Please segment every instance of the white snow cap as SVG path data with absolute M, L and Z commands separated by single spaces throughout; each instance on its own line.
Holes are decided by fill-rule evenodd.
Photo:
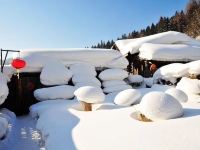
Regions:
M 128 89 L 123 91 L 119 93 L 118 93 L 114 100 L 114 103 L 121 106 L 129 106 L 138 102 L 138 101 L 141 97 L 141 94 L 139 90 L 135 89 Z
M 81 63 L 78 63 L 70 65 L 70 70 L 74 73 L 72 74 L 78 75 L 76 74 L 81 75 L 88 74 L 86 75 L 96 76 L 97 74 L 95 70 L 95 66 L 91 65 L 93 64 Z
M 69 99 L 74 97 L 75 86 L 74 88 L 74 86 L 66 85 L 62 85 L 60 86 L 56 86 L 47 88 L 43 88 L 35 90 L 34 93 L 35 98 L 40 101 L 46 100 L 59 99 Z
M 102 90 L 106 93 L 110 93 L 114 92 L 121 91 L 128 89 L 132 89 L 132 86 L 125 84 L 127 85 L 118 85 L 106 87 Z
M 178 89 L 174 88 L 171 88 L 167 90 L 164 92 L 172 96 L 177 100 L 182 103 L 184 103 L 188 101 L 188 97 L 186 93 Z
M 181 44 L 159 44 L 145 43 L 140 47 L 139 52 L 139 57 L 143 59 L 149 60 L 166 61 L 187 61 L 196 60 L 200 59 L 200 45 L 198 46 L 189 45 Z
M 44 66 L 40 75 L 40 80 L 43 85 L 57 85 L 68 84 L 68 82 L 71 78 L 72 76 L 72 72 L 66 68 L 64 67 L 66 66 L 58 61 L 53 61 L 51 62 L 50 62 L 44 65 Z
M 192 43 L 196 45 L 200 45 L 200 42 L 199 42 L 183 33 L 178 32 L 174 31 L 167 31 L 169 32 L 165 32 L 152 35 L 144 37 L 134 39 L 120 40 L 116 41 L 115 43 L 118 48 L 119 48 L 120 52 L 124 55 L 130 52 L 131 54 L 138 53 L 140 48 L 142 44 L 147 43 L 167 44 L 178 43 L 182 44 L 186 43 L 187 44 L 192 42 Z M 149 50 L 148 48 L 147 50 Z
M 107 69 L 103 71 L 99 74 L 99 78 L 104 81 L 113 80 L 122 80 L 128 77 L 128 72 L 122 69 Z
M 162 92 L 150 92 L 143 97 L 141 102 L 140 105 L 140 109 L 141 113 L 145 115 L 147 118 L 153 120 L 151 121 L 164 120 L 170 119 L 177 118 L 183 115 L 183 110 L 182 106 L 179 101 L 178 102 L 175 98 L 168 94 L 166 94 Z
M 8 87 L 6 83 L 1 83 L 0 81 L 0 106 L 3 102 L 4 104 L 4 102 L 7 97 L 9 93 L 9 91 Z
M 8 121 L 4 118 L 0 117 L 0 139 L 5 135 L 8 128 Z
M 192 79 L 185 77 L 183 77 L 178 83 L 176 87 L 176 88 L 181 90 L 185 92 L 187 94 L 200 94 L 200 80 L 196 79 Z
M 86 87 L 82 87 L 78 89 L 74 92 L 75 95 L 79 101 L 83 101 L 87 103 L 99 103 L 104 101 L 105 100 L 105 96 L 102 90 L 101 89 L 101 88 L 94 87 L 90 86 L 84 86 Z
M 130 74 L 128 77 L 129 82 L 132 83 L 140 83 L 144 81 L 144 78 L 140 75 L 134 75 Z
M 121 80 L 110 80 L 108 81 L 103 81 L 102 86 L 103 84 L 103 87 L 118 86 L 117 85 L 119 86 L 122 85 L 126 85 L 127 83 L 125 81 Z

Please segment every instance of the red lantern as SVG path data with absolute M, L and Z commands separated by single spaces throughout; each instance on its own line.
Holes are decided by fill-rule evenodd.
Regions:
M 26 66 L 26 62 L 24 60 L 17 58 L 18 59 L 13 59 L 12 63 L 11 64 L 13 68 L 17 69 L 21 69 L 25 67 Z

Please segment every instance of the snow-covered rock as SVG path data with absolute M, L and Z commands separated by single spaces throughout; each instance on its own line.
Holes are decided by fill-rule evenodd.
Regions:
M 122 80 L 128 77 L 128 72 L 122 69 L 107 69 L 103 71 L 99 74 L 99 78 L 104 81 L 115 80 Z
M 132 86 L 128 85 L 114 85 L 116 86 L 112 86 L 106 87 L 102 90 L 106 93 L 110 93 L 114 92 L 121 91 L 128 89 L 132 89 Z
M 137 53 L 139 52 L 139 48 L 145 43 L 165 44 L 173 44 L 178 43 L 183 44 L 187 43 L 185 44 L 191 43 L 196 45 L 200 45 L 200 42 L 199 42 L 194 39 L 193 39 L 185 34 L 179 32 L 173 31 L 167 31 L 169 32 L 165 32 L 152 35 L 140 38 L 132 39 L 123 40 L 119 40 L 115 42 L 116 46 L 119 48 L 120 52 L 124 55 L 129 53 L 130 52 L 132 54 Z M 151 49 L 147 49 L 146 49 L 147 51 Z
M 168 94 L 166 94 L 162 92 L 150 92 L 143 97 L 139 108 L 140 108 L 140 112 L 144 115 L 149 119 L 153 121 L 161 120 L 165 120 L 170 119 L 181 117 L 183 114 L 183 110 L 182 106 L 179 101 L 178 102 L 175 98 Z
M 43 85 L 57 85 L 68 84 L 68 82 L 71 78 L 72 76 L 72 72 L 65 67 L 65 65 L 57 61 L 54 61 L 50 62 L 44 65 L 44 66 L 40 75 L 40 80 Z
M 140 91 L 139 91 L 135 89 L 128 89 L 123 91 L 122 91 L 119 93 L 117 95 L 114 100 L 115 104 L 122 106 L 129 106 L 133 104 L 137 103 L 141 96 L 141 95 Z
M 182 103 L 184 103 L 188 101 L 188 97 L 186 93 L 182 91 L 175 88 L 171 88 L 169 89 L 164 92 L 172 96 L 177 100 Z
M 0 139 L 6 134 L 8 127 L 8 122 L 5 118 L 1 117 L 0 118 Z
M 127 83 L 125 81 L 121 80 L 109 80 L 107 81 L 103 81 L 103 84 L 102 82 L 103 87 L 117 86 L 118 84 L 118 86 L 122 85 L 126 85 Z
M 199 46 L 188 45 L 184 44 L 156 44 L 148 43 L 142 44 L 142 45 L 139 50 L 140 51 L 139 56 L 140 58 L 148 60 L 167 61 L 184 61 L 199 60 L 200 58 L 200 43 L 199 41 Z
M 99 103 L 104 101 L 105 100 L 105 96 L 102 90 L 101 89 L 101 88 L 94 87 L 90 86 L 84 86 L 86 87 L 82 87 L 76 90 L 74 93 L 78 100 L 81 101 L 88 103 Z
M 40 101 L 46 100 L 59 99 L 69 99 L 74 97 L 74 92 L 76 88 L 74 86 L 66 85 L 62 85 L 60 86 L 56 86 L 47 88 L 43 88 L 35 90 L 34 93 L 35 98 Z

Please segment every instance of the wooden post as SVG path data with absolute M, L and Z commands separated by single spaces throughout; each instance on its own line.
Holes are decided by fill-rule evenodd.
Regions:
M 81 103 L 84 109 L 84 111 L 92 111 L 92 104 L 90 103 L 88 103 L 81 101 Z

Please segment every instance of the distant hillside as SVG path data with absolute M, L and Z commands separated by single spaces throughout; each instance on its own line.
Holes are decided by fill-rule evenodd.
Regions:
M 139 31 L 134 31 L 127 34 L 123 34 L 122 36 L 117 38 L 118 39 L 130 39 L 142 37 L 158 33 L 169 31 L 176 31 L 188 34 L 190 36 L 196 38 L 194 37 L 200 36 L 200 0 L 190 0 L 187 5 L 184 11 L 183 10 L 180 12 L 176 11 L 174 15 L 170 17 L 163 17 L 161 16 L 158 22 L 158 23 L 155 24 L 153 23 L 145 28 L 146 29 L 142 29 Z M 114 41 L 113 40 L 109 40 L 107 41 L 102 41 L 91 47 L 94 48 L 111 48 L 111 47 L 114 43 Z

